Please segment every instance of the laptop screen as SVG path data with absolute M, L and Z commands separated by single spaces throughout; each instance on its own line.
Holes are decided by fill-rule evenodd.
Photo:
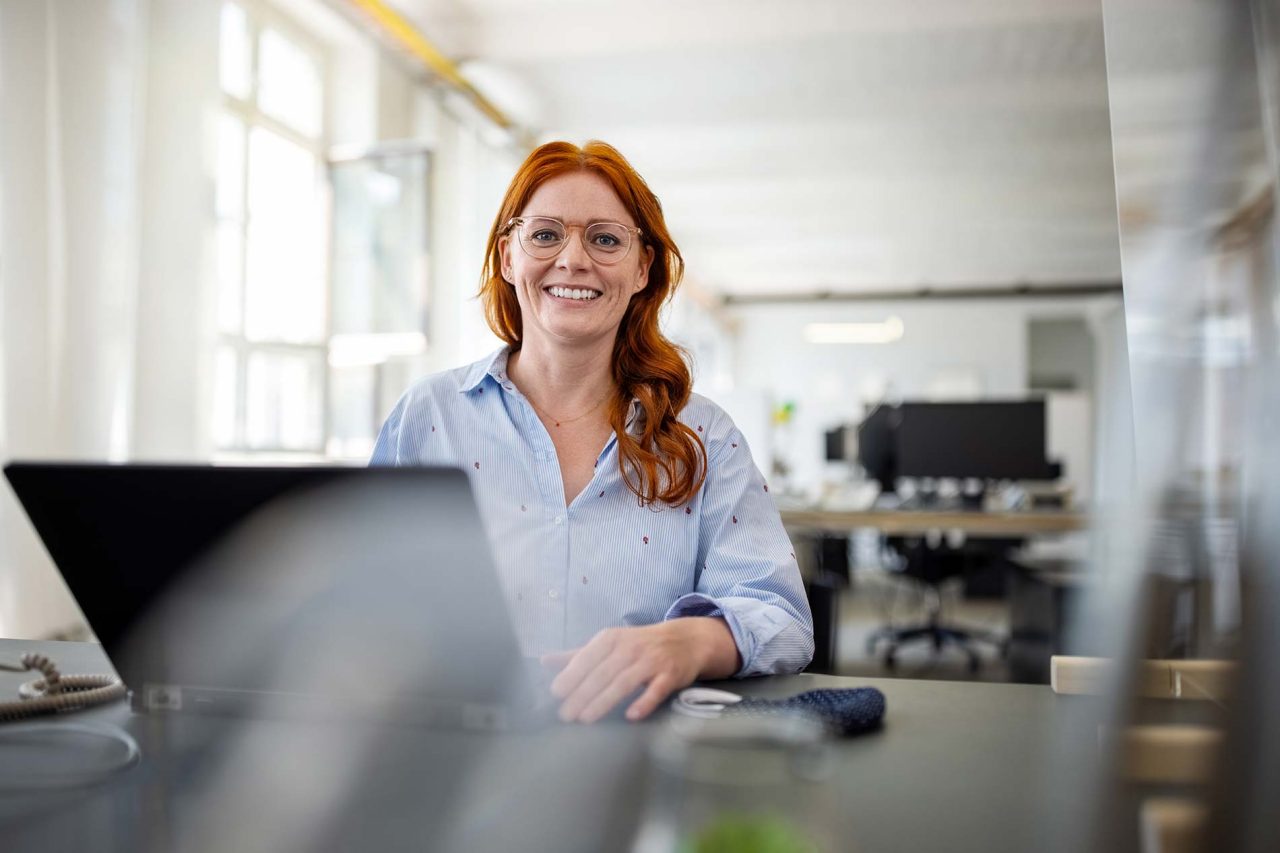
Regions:
M 326 684 L 345 656 L 399 655 L 404 665 L 397 669 L 434 696 L 496 693 L 494 683 L 521 660 L 485 532 L 465 472 L 448 468 L 241 467 L 51 463 L 11 463 L 5 473 L 95 633 L 130 688 L 158 682 L 240 690 L 313 690 Z M 261 655 L 290 657 L 288 666 L 258 665 Z

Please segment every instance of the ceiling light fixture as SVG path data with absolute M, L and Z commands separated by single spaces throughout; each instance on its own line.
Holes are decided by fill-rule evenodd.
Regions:
M 830 344 L 884 344 L 896 342 L 904 336 L 905 326 L 898 316 L 891 316 L 881 322 L 810 323 L 804 328 L 804 337 L 809 343 Z

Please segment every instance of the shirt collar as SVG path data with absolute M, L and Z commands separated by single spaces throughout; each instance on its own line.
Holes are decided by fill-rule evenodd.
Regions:
M 492 377 L 500 385 L 506 381 L 506 371 L 509 354 L 508 346 L 503 346 L 487 357 L 472 364 L 468 370 L 459 389 L 460 393 L 470 393 L 480 386 L 487 376 Z

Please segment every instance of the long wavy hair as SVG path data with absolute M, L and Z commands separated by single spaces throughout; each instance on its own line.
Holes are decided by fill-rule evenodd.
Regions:
M 522 314 L 514 288 L 502 279 L 499 240 L 509 232 L 508 222 L 519 215 L 537 188 L 554 177 L 580 171 L 593 172 L 607 181 L 642 230 L 642 240 L 655 252 L 645 288 L 633 296 L 623 316 L 613 348 L 612 373 L 617 389 L 606 413 L 616 435 L 622 480 L 643 506 L 658 503 L 676 506 L 693 499 L 706 478 L 707 453 L 699 435 L 676 418 L 690 397 L 692 382 L 685 351 L 665 337 L 659 328 L 659 311 L 673 294 L 683 274 L 683 259 L 666 226 L 659 200 L 621 153 L 607 143 L 591 140 L 581 147 L 561 141 L 544 144 L 531 153 L 517 171 L 506 192 L 489 235 L 479 293 L 490 329 L 515 352 L 522 346 Z M 640 402 L 642 430 L 635 437 L 624 428 L 633 398 Z

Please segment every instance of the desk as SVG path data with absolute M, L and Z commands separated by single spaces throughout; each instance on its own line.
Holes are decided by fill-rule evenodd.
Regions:
M 1087 529 L 1089 522 L 1088 516 L 1070 511 L 1027 511 L 891 510 L 877 509 L 846 511 L 813 508 L 780 510 L 784 526 L 795 530 L 846 534 L 855 528 L 875 528 L 889 535 L 922 535 L 932 530 L 958 530 L 975 537 L 1019 538 L 1036 535 L 1067 533 Z
M 1063 700 L 1042 686 L 845 678 L 804 675 L 736 681 L 729 688 L 752 695 L 781 696 L 820 686 L 877 686 L 887 697 L 886 727 L 881 732 L 833 744 L 838 805 L 852 831 L 849 847 L 860 852 L 945 850 L 1024 851 L 1041 847 L 1035 814 L 1047 799 L 1040 755 L 1053 741 L 1054 717 Z M 439 733 L 406 725 L 358 766 L 360 783 L 343 815 L 345 834 L 328 835 L 308 849 L 428 849 L 433 826 L 443 813 L 469 815 L 482 828 L 459 849 L 597 851 L 626 849 L 641 814 L 646 786 L 645 747 L 658 722 L 607 722 L 590 727 L 564 726 L 527 734 Z M 123 702 L 58 719 L 103 722 L 128 730 L 142 748 L 142 762 L 97 789 L 0 796 L 0 833 L 6 852 L 190 850 L 176 834 L 174 815 L 209 798 L 191 778 L 190 763 L 202 754 L 224 760 L 237 735 L 251 744 L 292 737 L 303 724 L 278 720 L 231 720 L 213 717 L 133 715 Z M 0 640 L 0 658 L 16 660 L 23 651 L 39 651 L 55 659 L 63 672 L 106 672 L 106 656 L 93 644 Z M 216 818 L 229 827 L 222 849 L 244 851 L 233 835 L 238 816 L 287 810 L 287 790 L 267 804 L 232 799 L 218 804 Z M 462 766 L 502 767 L 505 788 L 467 792 Z M 12 781 L 24 772 L 0 749 L 0 777 Z M 23 676 L 0 672 L 0 695 L 14 696 Z M 317 785 L 305 768 L 283 771 L 291 783 Z M 329 724 L 339 736 L 359 737 L 360 727 Z M 313 821 L 332 810 L 318 802 Z
M 1060 510 L 1020 511 L 906 510 L 873 509 L 844 511 L 814 508 L 780 510 L 783 523 L 794 538 L 823 534 L 845 537 L 856 528 L 874 528 L 889 536 L 924 536 L 933 531 L 961 531 L 969 538 L 977 540 L 1019 540 L 1039 536 L 1063 534 L 1088 529 L 1089 517 L 1083 514 Z M 834 670 L 838 659 L 837 638 L 840 582 L 826 574 L 820 560 L 817 568 L 807 556 L 801 559 L 802 572 L 808 579 L 810 601 L 814 616 L 815 638 L 814 668 L 826 671 Z M 1016 677 L 1037 680 L 1048 668 L 1048 655 L 1041 655 L 1016 673 Z M 989 543 L 985 545 L 1007 550 L 1011 543 Z M 846 568 L 842 573 L 846 583 L 849 579 Z M 807 551 L 797 544 L 797 554 Z

